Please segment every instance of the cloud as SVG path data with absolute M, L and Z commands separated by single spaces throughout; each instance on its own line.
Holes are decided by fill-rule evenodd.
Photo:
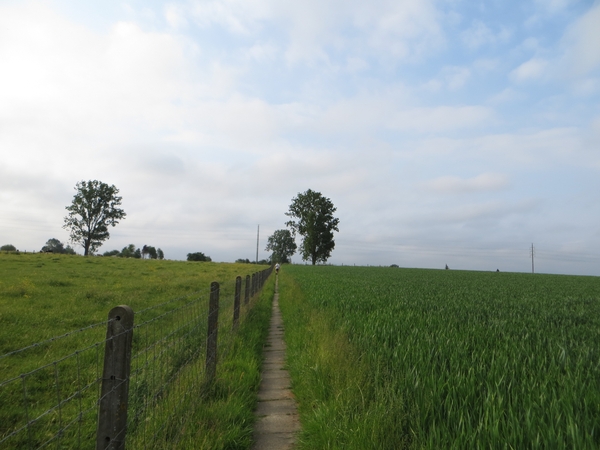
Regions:
M 523 63 L 509 74 L 509 78 L 514 82 L 520 83 L 541 78 L 545 74 L 545 70 L 549 63 L 545 60 L 540 58 L 533 58 Z
M 387 122 L 390 129 L 402 130 L 425 133 L 452 132 L 467 128 L 476 127 L 489 122 L 493 118 L 494 114 L 492 109 L 481 106 L 440 106 L 431 108 L 420 107 L 399 111 L 394 113 Z
M 569 27 L 563 38 L 562 43 L 564 50 L 562 60 L 560 61 L 561 69 L 572 76 L 579 77 L 588 75 L 600 66 L 600 36 L 600 3 L 596 2 L 586 13 Z
M 505 43 L 511 38 L 512 32 L 506 28 L 502 28 L 498 33 L 494 33 L 489 27 L 479 20 L 475 20 L 472 24 L 471 27 L 461 33 L 461 39 L 466 46 L 472 50 L 478 49 L 483 46 L 488 44 Z
M 576 2 L 576 0 L 534 0 L 535 4 L 541 9 L 546 12 L 550 14 L 558 14 L 566 9 L 572 4 Z
M 318 64 L 333 65 L 336 52 L 347 53 L 349 58 L 374 58 L 387 65 L 406 59 L 419 59 L 431 52 L 439 50 L 446 40 L 440 23 L 442 16 L 432 0 L 406 0 L 398 1 L 380 0 L 366 4 L 357 0 L 330 0 L 326 1 L 308 0 L 301 2 L 282 2 L 275 0 L 212 0 L 170 3 L 165 12 L 166 20 L 172 27 L 181 27 L 187 15 L 198 26 L 204 29 L 218 27 L 234 35 L 252 39 L 273 39 L 273 31 L 280 38 L 269 43 L 283 48 L 282 54 L 289 65 L 306 64 L 311 65 Z M 272 34 L 267 38 L 266 30 Z
M 496 191 L 504 189 L 509 186 L 509 180 L 507 176 L 503 174 L 485 173 L 472 178 L 466 179 L 454 176 L 444 176 L 429 181 L 423 184 L 430 191 L 447 194 L 460 194 L 487 191 Z

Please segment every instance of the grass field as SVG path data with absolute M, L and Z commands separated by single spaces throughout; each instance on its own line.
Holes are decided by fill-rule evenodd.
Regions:
M 139 434 L 127 437 L 133 446 L 140 442 L 147 448 L 180 448 L 247 448 L 250 444 L 254 391 L 258 386 L 262 345 L 268 329 L 269 306 L 273 291 L 272 282 L 248 307 L 242 308 L 242 324 L 236 333 L 231 332 L 234 282 L 237 275 L 245 276 L 265 267 L 242 264 L 199 263 L 41 254 L 0 253 L 0 438 L 0 448 L 89 448 L 94 439 L 96 415 L 97 381 L 101 368 L 103 346 L 96 344 L 104 340 L 108 311 L 115 306 L 127 303 L 136 313 L 132 370 L 130 389 L 130 406 L 144 411 L 144 416 L 130 417 L 130 430 L 139 429 Z M 219 368 L 216 382 L 210 387 L 194 384 L 202 372 L 209 288 L 211 280 L 221 283 L 221 300 L 219 318 Z M 198 423 L 188 426 L 206 416 L 212 417 L 209 426 Z M 154 422 L 162 439 L 152 439 Z M 30 427 L 22 427 L 37 417 L 42 417 Z M 36 343 L 42 343 L 20 352 L 10 353 Z
M 443 449 L 456 448 L 524 449 L 529 448 L 578 449 L 600 448 L 600 278 L 567 276 L 377 268 L 286 266 L 280 276 L 280 302 L 286 327 L 289 365 L 295 392 L 299 399 L 302 425 L 301 448 L 308 449 Z

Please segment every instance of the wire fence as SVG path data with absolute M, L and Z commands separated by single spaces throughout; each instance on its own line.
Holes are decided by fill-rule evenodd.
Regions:
M 173 449 L 188 416 L 187 412 L 201 396 L 203 388 L 212 381 L 205 371 L 213 365 L 216 369 L 219 360 L 225 359 L 233 344 L 237 325 L 244 318 L 271 272 L 270 268 L 240 280 L 218 284 L 218 307 L 209 312 L 212 289 L 206 289 L 137 311 L 130 327 L 110 336 L 110 330 L 122 326 L 120 314 L 105 321 L 52 338 L 0 356 L 0 373 L 6 374 L 0 382 L 0 449 L 29 449 L 124 448 L 125 438 L 129 448 L 161 448 L 165 442 Z M 104 380 L 108 350 L 125 336 L 131 343 L 127 374 L 123 379 L 116 375 Z M 103 415 L 109 417 L 123 416 L 127 419 L 107 440 L 98 432 Z M 123 387 L 128 394 L 124 404 L 115 404 L 108 395 Z M 213 340 L 219 353 L 207 353 L 207 344 Z M 208 327 L 212 320 L 219 327 L 209 333 Z

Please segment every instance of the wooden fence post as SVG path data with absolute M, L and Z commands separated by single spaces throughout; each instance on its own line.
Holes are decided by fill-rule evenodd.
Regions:
M 241 276 L 237 276 L 236 278 L 235 289 L 234 303 L 233 326 L 236 330 L 239 324 L 240 308 L 241 287 L 242 281 Z
M 246 278 L 245 282 L 245 286 L 244 303 L 247 305 L 249 303 L 250 293 L 250 275 L 247 275 Z
M 213 381 L 216 376 L 217 354 L 218 321 L 219 299 L 219 294 L 220 288 L 218 282 L 211 282 L 208 321 L 207 342 L 206 365 L 206 378 L 209 383 Z
M 97 428 L 96 445 L 96 450 L 124 450 L 126 437 L 128 397 L 134 317 L 134 312 L 129 306 L 121 305 L 114 308 L 109 312 L 105 348 L 104 362 Z

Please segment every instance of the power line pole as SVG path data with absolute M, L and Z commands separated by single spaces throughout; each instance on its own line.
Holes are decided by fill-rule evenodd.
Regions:
M 256 264 L 258 264 L 258 260 L 259 244 L 259 235 L 260 225 L 258 225 L 257 234 L 257 240 L 256 257 Z
M 533 243 L 532 242 L 530 253 L 531 253 L 532 269 L 532 273 L 536 273 L 534 271 L 534 259 L 535 251 Z

